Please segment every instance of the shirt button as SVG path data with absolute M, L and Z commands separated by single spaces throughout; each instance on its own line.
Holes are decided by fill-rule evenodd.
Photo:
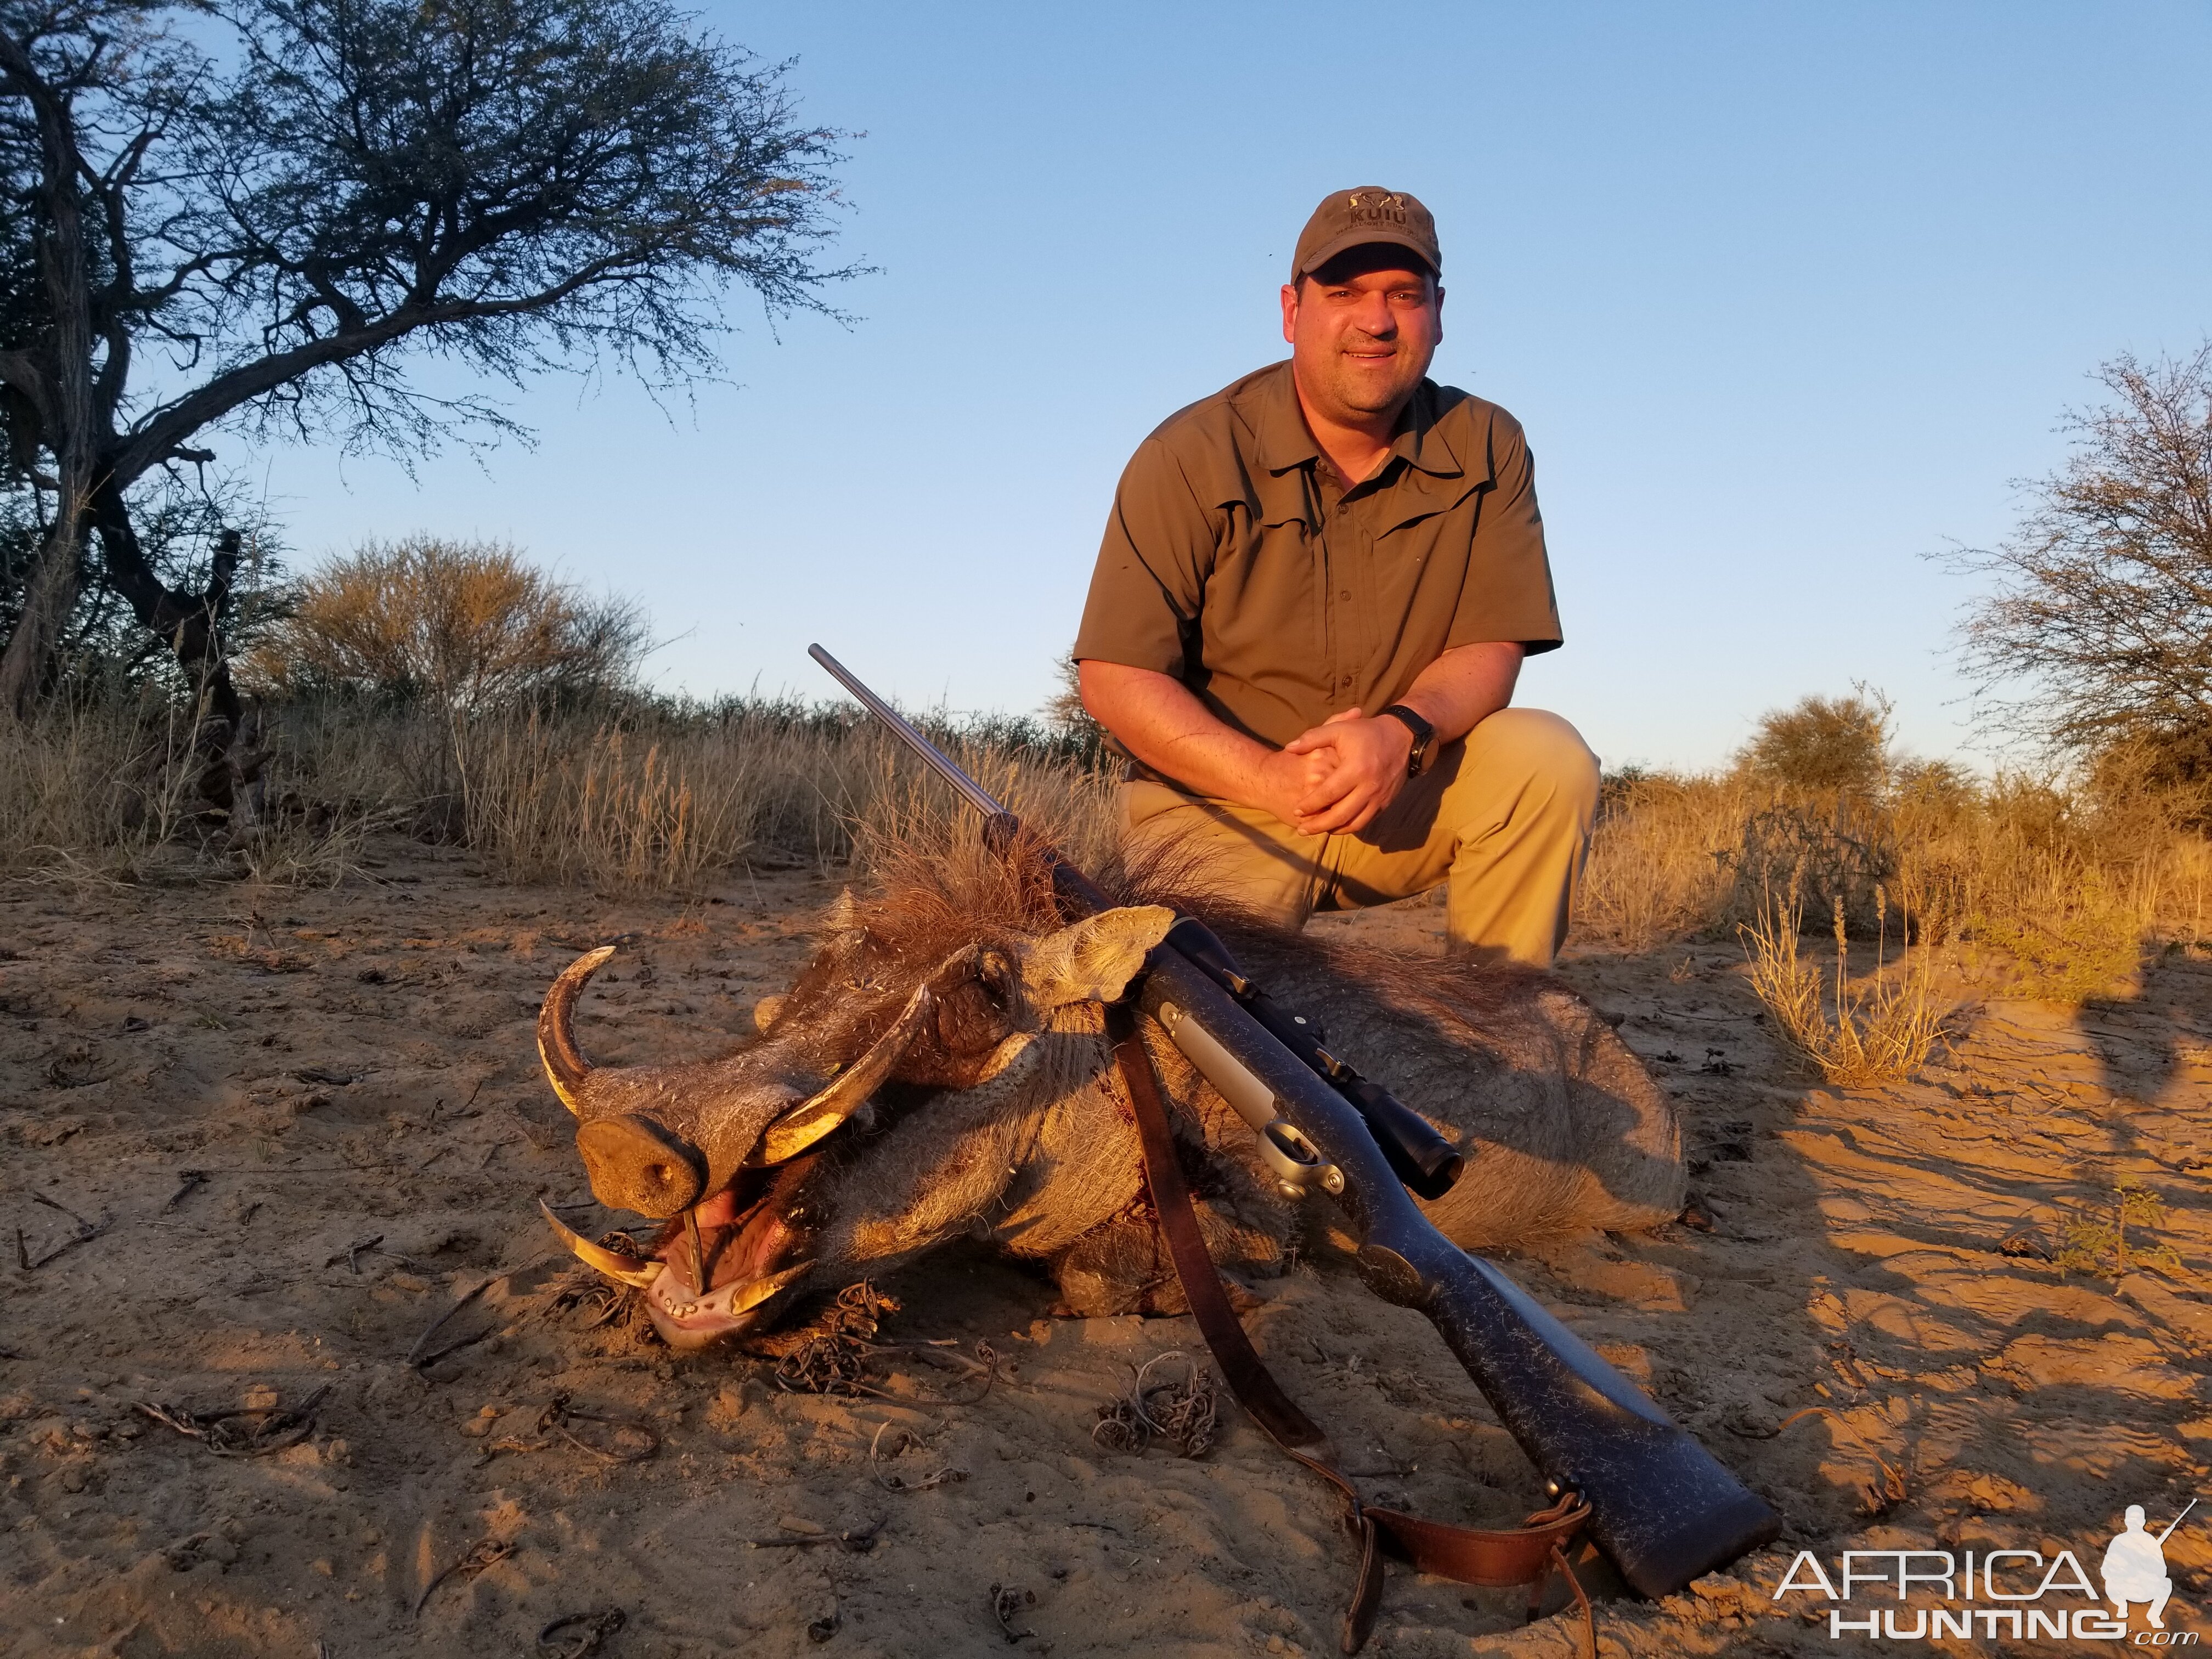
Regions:
M 1347 589 L 1340 592 L 1340 600 L 1350 601 L 1353 597 L 1352 592 Z

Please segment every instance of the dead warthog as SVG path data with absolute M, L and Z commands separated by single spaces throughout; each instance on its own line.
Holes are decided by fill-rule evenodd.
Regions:
M 1182 1294 L 1152 1221 L 1137 1133 L 1109 1071 L 1102 1005 L 1120 997 L 1174 918 L 1170 908 L 1140 902 L 1067 926 L 1055 914 L 1041 860 L 961 844 L 888 856 L 872 898 L 834 906 L 817 951 L 787 995 L 763 1000 L 758 1036 L 718 1059 L 658 1066 L 598 1067 L 586 1060 L 571 1031 L 576 1000 L 611 948 L 585 955 L 557 978 L 539 1017 L 539 1049 L 555 1090 L 579 1120 L 577 1146 L 602 1203 L 671 1222 L 644 1260 L 563 1237 L 592 1265 L 643 1290 L 653 1323 L 672 1345 L 691 1347 L 763 1322 L 774 1301 L 807 1280 L 837 1285 L 957 1237 L 975 1236 L 1048 1265 L 1074 1314 L 1182 1311 Z M 1332 1049 L 1389 1087 L 1468 1155 L 1467 1174 L 1425 1212 L 1455 1242 L 1474 1249 L 1524 1245 L 1589 1228 L 1641 1229 L 1674 1217 L 1684 1202 L 1679 1125 L 1664 1097 L 1612 1030 L 1556 978 L 1527 969 L 1410 958 L 1211 919 L 1248 968 L 1284 1005 L 1322 1022 Z M 1148 1019 L 1143 1030 L 1167 1097 L 1209 1246 L 1231 1273 L 1267 1275 L 1322 1221 L 1322 1199 L 1286 1196 L 1261 1160 L 1250 1130 Z

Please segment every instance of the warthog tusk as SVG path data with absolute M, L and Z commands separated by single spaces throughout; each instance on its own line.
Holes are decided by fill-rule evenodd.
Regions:
M 976 953 L 969 948 L 948 959 L 914 992 L 891 1027 L 859 1059 L 817 1094 L 784 1115 L 768 1128 L 749 1163 L 764 1165 L 788 1162 L 832 1131 L 860 1109 L 885 1080 L 934 1012 L 938 996 L 976 971 Z
M 655 1261 L 644 1265 L 583 1237 L 561 1221 L 541 1198 L 538 1202 L 545 1218 L 567 1247 L 585 1263 L 611 1279 L 641 1289 L 651 1286 L 659 1276 L 663 1264 Z
M 691 1259 L 691 1278 L 695 1295 L 704 1296 L 708 1289 L 708 1264 L 696 1215 L 697 1206 L 694 1205 L 684 1211 L 684 1217 Z
M 760 1279 L 732 1295 L 729 1310 L 732 1316 L 744 1312 L 765 1302 L 814 1266 L 811 1261 L 801 1263 Z
M 585 954 L 563 970 L 549 989 L 541 1008 L 538 1024 L 538 1043 L 543 1066 L 556 1095 L 572 1114 L 580 1114 L 579 1093 L 593 1067 L 583 1056 L 574 1039 L 572 1026 L 574 1006 L 586 983 L 617 948 L 608 945 Z

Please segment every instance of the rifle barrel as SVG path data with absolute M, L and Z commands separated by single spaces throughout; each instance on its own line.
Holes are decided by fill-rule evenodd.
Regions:
M 2158 1536 L 2157 1541 L 2162 1546 L 2165 1541 L 2179 1526 L 2198 1500 L 2192 1498 L 2185 1506 L 2184 1510 Z
M 809 645 L 808 654 L 835 678 L 872 714 L 988 818 L 1006 817 L 1008 810 L 897 711 L 864 684 L 818 643 Z
M 1464 1158 L 1435 1129 L 1384 1089 L 1323 1052 L 1314 1035 L 1245 979 L 1219 939 L 1195 919 L 1185 918 L 1177 926 L 1170 944 L 1238 997 L 1249 1012 L 1278 1040 L 1351 1099 L 1392 1164 L 1395 1176 L 1426 1200 L 1436 1200 L 1448 1192 L 1464 1170 Z M 809 654 L 892 732 L 985 817 L 987 844 L 1000 848 L 1018 826 L 1013 815 L 914 726 L 817 643 L 809 646 Z M 1064 901 L 1092 909 L 1104 909 L 1113 902 L 1085 875 L 1063 858 L 1055 858 L 1053 879 Z

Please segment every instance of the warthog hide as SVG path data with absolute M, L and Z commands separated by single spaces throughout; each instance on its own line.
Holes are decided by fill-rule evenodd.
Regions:
M 670 1220 L 647 1261 L 571 1241 L 586 1259 L 643 1290 L 653 1322 L 673 1345 L 694 1346 L 766 1321 L 801 1285 L 837 1285 L 965 1235 L 1048 1265 L 1071 1313 L 1181 1312 L 1182 1297 L 1152 1221 L 1137 1133 L 1109 1071 L 1102 1006 L 1121 995 L 1174 913 L 1141 902 L 1066 927 L 1056 916 L 1037 860 L 993 859 L 973 848 L 896 860 L 872 898 L 842 897 L 828 917 L 817 952 L 787 995 L 763 1000 L 757 1036 L 714 1060 L 619 1068 L 591 1066 L 570 1032 L 578 994 L 608 951 L 583 957 L 555 983 L 540 1020 L 540 1048 L 555 1088 L 579 1119 L 578 1144 L 597 1196 L 605 1204 Z M 1283 1006 L 1319 1020 L 1331 1049 L 1391 1089 L 1468 1155 L 1468 1172 L 1447 1196 L 1423 1206 L 1445 1235 L 1471 1250 L 1524 1246 L 1588 1229 L 1635 1230 L 1671 1218 L 1684 1201 L 1679 1126 L 1668 1101 L 1612 1029 L 1556 977 L 1523 969 L 1413 957 L 1246 927 L 1218 915 L 1208 919 Z M 1249 1129 L 1148 1019 L 1144 1023 L 1210 1248 L 1230 1273 L 1266 1276 L 1323 1227 L 1323 1199 L 1286 1196 L 1265 1169 Z

